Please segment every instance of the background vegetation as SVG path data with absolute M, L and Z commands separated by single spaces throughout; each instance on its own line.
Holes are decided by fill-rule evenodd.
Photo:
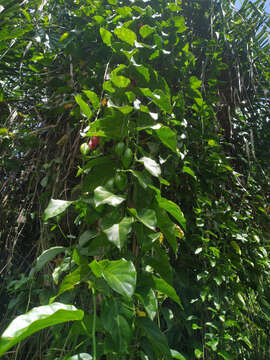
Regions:
M 0 176 L 1 200 L 0 235 L 1 260 L 0 325 L 1 329 L 0 352 L 4 359 L 143 359 L 208 359 L 267 359 L 270 349 L 269 237 L 270 233 L 269 180 L 269 139 L 270 133 L 269 110 L 270 67 L 269 46 L 269 16 L 264 10 L 265 1 L 245 2 L 238 11 L 234 1 L 224 0 L 161 1 L 73 0 L 2 0 L 0 7 Z

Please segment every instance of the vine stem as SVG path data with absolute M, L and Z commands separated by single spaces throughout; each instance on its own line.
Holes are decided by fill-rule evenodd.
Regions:
M 93 348 L 93 360 L 95 360 L 97 359 L 96 350 L 96 297 L 95 290 L 92 286 L 93 302 L 93 308 L 94 312 L 93 317 L 92 334 Z

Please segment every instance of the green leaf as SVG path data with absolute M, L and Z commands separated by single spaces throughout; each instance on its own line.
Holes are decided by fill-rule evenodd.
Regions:
M 104 232 L 107 236 L 109 241 L 113 243 L 120 249 L 122 249 L 125 244 L 127 237 L 130 232 L 132 227 L 133 219 L 129 217 L 124 217 L 121 221 L 120 223 L 116 224 L 109 228 L 104 230 Z
M 141 317 L 136 319 L 136 322 L 138 326 L 144 330 L 146 338 L 147 337 L 148 338 L 152 345 L 158 357 L 160 357 L 160 355 L 165 356 L 166 360 L 172 359 L 171 357 L 171 353 L 168 345 L 166 336 L 165 336 L 154 322 L 147 318 L 146 318 Z
M 122 314 L 126 304 L 119 301 L 119 299 L 111 298 L 109 302 L 105 302 L 102 307 L 101 320 L 103 325 L 105 329 L 112 337 L 116 348 L 119 353 L 128 352 L 128 345 L 131 339 L 132 335 L 132 330 L 126 319 Z
M 56 296 L 55 296 L 50 299 L 50 303 L 51 303 L 58 297 L 65 292 L 69 290 L 74 289 L 74 287 L 82 282 L 87 280 L 90 273 L 90 271 L 87 265 L 84 265 L 80 266 L 74 271 L 65 276 L 65 277 L 62 282 L 59 290 Z
M 241 255 L 241 249 L 237 242 L 235 241 L 231 241 L 230 243 L 231 245 L 234 249 L 237 255 L 238 254 L 240 257 Z
M 197 180 L 197 178 L 194 172 L 191 168 L 187 166 L 183 166 L 182 171 L 184 173 L 186 173 L 190 175 L 196 180 Z
M 66 360 L 92 360 L 93 358 L 92 356 L 86 353 L 79 353 L 81 354 L 77 354 L 67 358 Z
M 58 246 L 56 247 L 52 247 L 46 250 L 37 258 L 36 265 L 32 268 L 29 276 L 31 277 L 37 272 L 41 270 L 44 266 L 46 264 L 56 257 L 56 255 L 57 255 L 66 251 L 66 248 L 62 246 Z
M 156 30 L 148 25 L 143 25 L 142 27 L 141 25 L 140 31 L 139 29 L 140 35 L 144 38 L 145 38 L 150 35 Z
M 150 209 L 144 209 L 140 210 L 137 214 L 137 210 L 133 208 L 129 208 L 128 211 L 139 221 L 147 227 L 152 230 L 155 231 L 156 226 L 157 224 L 157 220 L 156 215 L 154 210 Z
M 148 157 L 142 157 L 142 158 L 138 160 L 138 162 L 143 164 L 146 170 L 152 175 L 156 177 L 159 177 L 161 174 L 161 169 L 158 163 L 152 159 Z
M 152 288 L 148 288 L 146 285 L 145 287 L 141 287 L 137 289 L 135 294 L 138 298 L 144 307 L 150 319 L 153 320 L 158 310 L 158 304 L 155 293 Z
M 83 100 L 81 95 L 75 95 L 75 99 L 78 104 L 80 107 L 82 114 L 88 119 L 90 119 L 92 115 L 92 112 L 88 104 Z
M 82 320 L 84 315 L 83 311 L 78 309 L 72 305 L 67 305 L 59 303 L 53 303 L 53 304 L 44 306 L 36 307 L 31 310 L 27 313 L 19 316 L 14 319 L 7 328 L 2 335 L 0 339 L 0 356 L 2 355 L 12 347 L 18 343 L 32 334 L 37 332 L 45 328 L 64 322 L 78 320 Z
M 132 262 L 123 259 L 113 261 L 105 260 L 98 263 L 102 266 L 103 272 L 103 276 L 106 281 L 111 288 L 115 291 L 124 296 L 131 298 L 134 292 L 136 285 L 136 270 Z
M 8 134 L 8 129 L 4 128 L 0 128 L 0 136 L 4 136 Z
M 233 359 L 228 352 L 227 352 L 223 350 L 222 350 L 218 352 L 218 356 L 219 354 L 223 359 L 228 360 L 233 360 Z
M 180 306 L 182 310 L 184 310 L 181 302 L 179 297 L 176 292 L 174 288 L 165 281 L 164 279 L 158 278 L 156 276 L 152 275 L 152 279 L 153 279 L 155 285 L 155 289 L 160 292 L 166 295 L 174 301 Z
M 171 104 L 171 99 L 169 94 L 164 94 L 164 92 L 162 90 L 158 89 L 153 92 L 148 88 L 140 88 L 140 90 L 143 94 L 144 96 L 149 97 L 150 97 L 155 104 L 162 110 L 168 113 L 171 113 L 172 109 Z
M 124 201 L 127 199 L 124 196 L 116 195 L 106 190 L 104 187 L 100 186 L 94 190 L 94 200 L 96 207 L 103 204 L 107 204 L 115 207 L 119 205 Z
M 129 86 L 130 84 L 130 79 L 121 75 L 117 76 L 119 75 L 113 75 L 112 77 L 111 75 L 111 80 L 115 86 L 117 86 L 119 88 L 125 88 Z
M 177 17 L 173 17 L 173 19 L 175 26 L 177 29 L 176 33 L 183 33 L 187 28 L 185 24 L 185 18 L 182 16 L 175 16 Z
M 171 354 L 173 359 L 182 360 L 187 360 L 187 358 L 182 355 L 182 354 L 175 350 L 171 349 L 170 348 Z
M 114 115 L 109 115 L 97 120 L 90 124 L 90 128 L 87 133 L 87 136 L 102 136 L 114 139 L 123 139 L 128 133 L 128 129 L 129 131 L 131 127 L 121 113 L 115 111 Z
M 163 126 L 158 129 L 155 129 L 155 131 L 158 136 L 164 145 L 171 149 L 173 152 L 177 152 L 177 137 L 175 132 L 168 127 L 167 126 Z
M 201 86 L 202 82 L 201 80 L 200 80 L 196 77 L 195 76 L 191 76 L 189 80 L 190 82 L 190 87 L 194 90 L 198 89 Z
M 134 170 L 129 170 L 138 180 L 139 184 L 145 189 L 149 186 L 152 185 L 152 182 L 150 177 L 147 172 Z
M 100 30 L 100 34 L 103 41 L 106 45 L 111 46 L 111 39 L 112 35 L 109 31 L 104 28 L 101 27 Z
M 142 65 L 138 65 L 137 67 L 136 65 L 136 70 L 142 75 L 147 82 L 151 81 L 150 80 L 150 76 L 149 71 L 146 67 Z
M 115 29 L 114 28 L 114 32 L 117 37 L 121 40 L 131 45 L 132 46 L 134 46 L 134 42 L 137 41 L 137 37 L 135 33 L 131 30 L 127 28 L 123 27 L 119 27 Z
M 90 90 L 85 90 L 83 91 L 91 102 L 93 106 L 93 107 L 96 111 L 98 109 L 100 105 L 100 101 L 98 97 L 95 92 L 94 92 Z
M 167 199 L 160 196 L 161 195 L 156 195 L 156 199 L 158 203 L 159 207 L 163 208 L 165 210 L 169 213 L 185 228 L 186 228 L 186 221 L 184 216 L 179 206 L 170 200 Z
M 43 214 L 43 220 L 46 221 L 51 218 L 61 214 L 62 213 L 74 202 L 71 201 L 59 200 L 51 199 L 48 205 Z
M 172 248 L 175 253 L 177 252 L 177 248 L 178 246 L 176 238 L 176 228 L 175 224 L 171 221 L 165 210 L 161 209 L 157 206 L 156 208 L 157 222 L 161 232 L 162 232 Z

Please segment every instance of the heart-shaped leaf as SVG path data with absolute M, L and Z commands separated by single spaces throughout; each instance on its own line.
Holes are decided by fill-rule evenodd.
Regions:
M 14 319 L 7 328 L 2 335 L 0 339 L 0 356 L 4 354 L 8 350 L 19 342 L 32 334 L 50 326 L 69 321 L 78 320 L 82 320 L 84 313 L 83 311 L 78 309 L 72 305 L 68 305 L 60 303 L 53 303 L 53 304 L 44 306 L 36 307 L 31 310 L 27 313 L 19 316 Z

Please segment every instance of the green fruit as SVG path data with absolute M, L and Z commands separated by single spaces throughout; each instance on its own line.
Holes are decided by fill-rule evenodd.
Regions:
M 129 168 L 129 167 L 131 164 L 133 160 L 133 153 L 131 149 L 129 148 L 127 148 L 124 153 L 122 157 L 122 162 L 125 169 Z
M 81 144 L 80 148 L 80 152 L 84 155 L 87 155 L 90 151 L 89 147 L 87 143 L 82 143 L 84 144 Z
M 113 177 L 111 178 L 106 182 L 104 186 L 108 191 L 113 192 L 115 191 L 115 186 L 114 179 Z
M 124 173 L 118 173 L 115 175 L 114 182 L 115 184 L 118 189 L 118 190 L 123 191 L 127 186 L 128 182 L 127 175 Z
M 115 151 L 116 155 L 120 158 L 124 152 L 125 148 L 125 144 L 122 142 L 118 142 L 120 143 L 117 143 L 115 147 Z

